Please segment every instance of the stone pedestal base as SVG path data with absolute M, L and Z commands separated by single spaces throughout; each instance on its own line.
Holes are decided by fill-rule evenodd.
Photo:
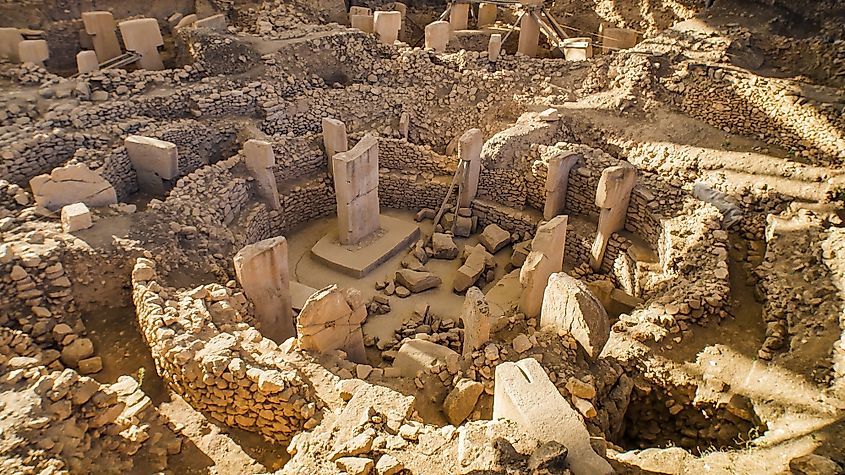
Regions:
M 372 234 L 356 245 L 344 245 L 339 242 L 338 231 L 334 229 L 317 242 L 311 250 L 316 259 L 348 275 L 358 278 L 365 276 L 374 269 L 391 258 L 419 237 L 419 228 L 416 224 L 380 214 L 380 227 L 378 231 Z

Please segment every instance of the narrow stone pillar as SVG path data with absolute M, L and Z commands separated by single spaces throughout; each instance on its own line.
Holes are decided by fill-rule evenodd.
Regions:
M 409 113 L 404 112 L 400 115 L 399 126 L 399 130 L 404 140 L 408 140 L 409 131 L 410 117 Z
M 449 22 L 443 21 L 436 21 L 429 24 L 425 27 L 425 48 L 431 48 L 438 52 L 445 52 L 449 39 L 450 31 L 450 26 Z
M 328 160 L 328 176 L 333 178 L 333 160 L 334 155 L 340 152 L 346 152 L 348 149 L 348 141 L 345 123 L 336 119 L 326 117 L 322 119 L 322 131 L 324 146 Z
M 395 11 L 376 11 L 374 14 L 374 31 L 378 36 L 382 44 L 389 45 L 393 45 L 398 38 L 401 27 L 402 13 Z
M 570 333 L 591 358 L 597 358 L 601 352 L 609 338 L 610 332 L 610 322 L 604 307 L 598 299 L 589 289 L 587 285 L 563 272 L 550 275 L 543 299 L 540 323 L 541 329 L 550 329 L 554 332 L 561 330 Z
M 462 208 L 470 207 L 477 194 L 481 163 L 480 157 L 483 144 L 483 139 L 482 132 L 476 127 L 465 132 L 459 139 L 459 160 L 468 162 L 466 170 L 461 183 L 461 193 L 458 200 L 458 206 Z
M 449 22 L 453 31 L 462 30 L 466 30 L 468 25 L 469 3 L 452 3 Z
M 480 3 L 478 11 L 478 20 L 477 25 L 479 29 L 485 26 L 494 24 L 496 20 L 497 14 L 497 7 L 495 4 L 487 3 Z
M 178 175 L 178 152 L 175 144 L 153 138 L 133 135 L 124 139 L 124 145 L 137 176 L 139 185 L 142 190 L 158 194 L 164 192 L 164 185 L 163 180 L 174 180 Z
M 544 209 L 544 219 L 549 220 L 561 213 L 565 207 L 569 176 L 570 171 L 580 158 L 580 155 L 572 152 L 563 152 L 554 156 L 549 160 L 548 169 L 545 185 L 546 197 Z
M 360 30 L 366 33 L 374 33 L 374 17 L 371 15 L 350 15 L 350 23 L 352 27 Z
M 107 11 L 82 12 L 82 19 L 86 33 L 91 37 L 98 59 L 102 62 L 112 59 L 122 54 L 121 48 L 115 31 L 116 25 L 112 13 Z
M 491 319 L 489 307 L 482 291 L 476 287 L 471 287 L 467 290 L 460 317 L 464 324 L 464 337 L 462 355 L 466 356 L 479 348 L 490 339 L 491 323 Z
M 535 16 L 527 12 L 522 18 L 520 25 L 518 48 L 518 52 L 530 57 L 536 57 L 539 49 L 539 42 L 540 26 Z
M 158 47 L 164 44 L 157 20 L 153 18 L 143 18 L 120 22 L 119 26 L 124 43 L 128 51 L 134 52 L 140 54 L 141 56 L 137 63 L 140 68 L 148 70 L 163 70 L 164 66 L 159 52 Z
M 568 467 L 574 475 L 607 475 L 615 473 L 610 464 L 593 450 L 590 441 L 590 435 L 580 415 L 560 393 L 536 359 L 527 358 L 516 362 L 506 362 L 498 365 L 495 370 L 493 413 L 493 420 L 507 419 L 514 422 L 525 432 L 531 434 L 538 440 L 548 441 L 553 440 L 565 446 L 568 450 L 566 461 Z
M 95 51 L 88 50 L 79 52 L 76 56 L 77 67 L 80 74 L 96 71 L 99 69 L 99 61 Z
M 352 16 L 361 16 L 359 15 L 368 16 L 372 16 L 372 12 L 370 8 L 366 7 L 358 6 L 351 6 L 349 10 L 350 23 Z
M 501 34 L 491 34 L 488 45 L 488 59 L 492 62 L 496 62 L 500 55 L 502 46 L 502 38 Z
M 306 301 L 296 320 L 297 346 L 304 350 L 312 350 L 323 353 L 336 349 L 345 351 L 350 361 L 363 364 L 367 361 L 361 325 L 367 316 L 366 301 L 357 289 L 340 289 L 334 284 L 312 294 Z
M 49 58 L 49 48 L 46 40 L 24 40 L 18 44 L 18 52 L 21 63 L 33 63 L 42 66 L 44 62 Z
M 539 317 L 543 303 L 543 298 L 549 277 L 554 273 L 562 271 L 568 220 L 568 216 L 560 215 L 538 227 L 537 233 L 532 241 L 532 249 L 520 270 L 520 282 L 523 288 L 520 298 L 519 307 L 520 311 L 530 318 Z
M 279 344 L 296 335 L 293 318 L 289 285 L 288 248 L 285 237 L 278 236 L 243 247 L 234 257 L 234 266 L 237 279 L 247 296 L 254 305 L 261 332 L 264 336 Z
M 17 28 L 5 27 L 0 29 L 0 58 L 6 58 L 13 62 L 17 62 L 20 60 L 19 55 L 19 45 L 24 39 L 20 32 Z
M 280 203 L 276 180 L 272 169 L 275 165 L 275 158 L 271 143 L 266 141 L 251 139 L 244 143 L 244 149 L 245 161 L 247 168 L 255 179 L 257 194 L 264 199 L 272 209 L 280 209 Z
M 599 270 L 604 257 L 607 243 L 612 234 L 624 228 L 631 192 L 636 183 L 636 168 L 630 165 L 615 166 L 604 169 L 597 188 L 595 202 L 601 210 L 598 224 L 597 235 L 591 250 L 590 266 L 595 270 Z
M 337 206 L 339 239 L 341 244 L 347 245 L 356 244 L 380 228 L 378 189 L 379 178 L 378 171 L 378 141 L 374 136 L 367 134 L 351 150 L 335 154 L 332 160 Z

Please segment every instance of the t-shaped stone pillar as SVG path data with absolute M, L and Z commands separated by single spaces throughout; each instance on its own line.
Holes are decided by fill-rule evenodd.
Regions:
M 296 335 L 293 318 L 289 285 L 288 250 L 285 237 L 278 236 L 243 247 L 234 257 L 234 266 L 237 279 L 247 296 L 254 305 L 261 332 L 264 336 L 279 344 Z
M 165 190 L 162 180 L 174 180 L 178 175 L 178 152 L 175 144 L 153 138 L 134 135 L 125 138 L 124 145 L 138 178 L 139 187 L 143 190 L 159 194 Z
M 479 3 L 477 26 L 480 28 L 495 23 L 497 15 L 497 5 L 490 3 Z
M 275 165 L 275 158 L 271 143 L 266 141 L 251 139 L 244 143 L 244 147 L 245 161 L 247 168 L 255 179 L 257 194 L 263 198 L 272 209 L 280 209 L 280 203 L 276 180 L 272 169 Z
M 519 279 L 523 289 L 520 298 L 519 307 L 520 311 L 530 318 L 540 315 L 543 303 L 543 298 L 549 277 L 554 273 L 562 271 L 568 221 L 568 215 L 559 215 L 551 220 L 539 226 L 532 243 L 532 250 L 527 257 L 520 271 Z
M 337 205 L 339 241 L 344 245 L 356 244 L 380 228 L 378 189 L 379 178 L 378 171 L 378 140 L 368 133 L 351 150 L 335 154 L 332 160 Z
M 636 168 L 630 165 L 615 166 L 604 169 L 597 188 L 595 202 L 601 210 L 598 224 L 597 235 L 591 250 L 590 266 L 597 271 L 601 267 L 608 240 L 612 234 L 624 228 L 631 192 L 636 183 Z
M 348 141 L 345 123 L 339 120 L 331 118 L 322 118 L 322 131 L 324 146 L 328 160 L 328 173 L 329 177 L 333 177 L 332 160 L 336 153 L 348 151 Z
M 374 14 L 374 31 L 378 36 L 382 44 L 389 45 L 393 45 L 398 38 L 399 32 L 401 28 L 402 14 L 397 11 L 376 11 Z
M 539 43 L 540 25 L 535 15 L 530 12 L 525 12 L 520 23 L 520 28 L 518 46 L 518 52 L 530 57 L 536 57 L 539 47 Z
M 467 290 L 460 317 L 464 324 L 464 337 L 462 354 L 466 356 L 482 346 L 486 342 L 490 339 L 491 323 L 490 309 L 483 293 L 478 287 L 471 287 Z
M 137 63 L 139 67 L 148 70 L 163 70 L 164 66 L 159 52 L 158 47 L 164 44 L 157 20 L 153 18 L 143 18 L 141 19 L 130 20 L 119 23 L 119 27 L 127 50 L 140 54 L 141 56 Z
M 467 131 L 460 137 L 458 149 L 460 160 L 467 163 L 461 184 L 461 191 L 459 197 L 458 206 L 462 208 L 470 207 L 477 194 L 481 163 L 480 157 L 483 144 L 483 138 L 482 133 L 478 128 L 474 128 Z
M 452 3 L 450 13 L 450 17 L 449 21 L 453 31 L 462 30 L 466 30 L 468 25 L 469 3 L 456 3 Z
M 429 48 L 433 49 L 437 52 L 445 52 L 449 40 L 450 30 L 450 26 L 449 22 L 443 21 L 436 21 L 429 24 L 425 28 L 425 48 Z
M 99 69 L 99 61 L 95 51 L 88 50 L 79 52 L 76 56 L 78 71 L 81 74 L 95 71 Z
M 49 58 L 49 50 L 47 40 L 24 40 L 18 44 L 18 52 L 21 63 L 33 63 L 42 66 L 44 62 Z
M 19 44 L 24 40 L 22 35 L 17 28 L 4 27 L 6 28 L 0 28 L 0 58 L 6 58 L 13 62 L 19 62 Z
M 590 443 L 590 434 L 578 413 L 562 395 L 548 377 L 542 366 L 533 357 L 516 362 L 506 362 L 496 366 L 493 408 L 493 420 L 507 419 L 514 422 L 525 432 L 531 434 L 538 440 L 555 440 L 568 448 L 567 465 L 574 475 L 607 475 L 615 473 L 607 461 L 594 452 Z
M 544 219 L 549 220 L 561 213 L 564 210 L 570 171 L 580 158 L 580 155 L 572 152 L 564 152 L 555 155 L 549 160 L 548 169 L 545 185 L 546 195 L 546 199 L 544 209 Z
M 122 54 L 120 45 L 115 30 L 116 25 L 112 13 L 107 11 L 82 12 L 82 19 L 86 32 L 92 39 L 93 44 L 97 57 L 101 62 L 105 62 Z

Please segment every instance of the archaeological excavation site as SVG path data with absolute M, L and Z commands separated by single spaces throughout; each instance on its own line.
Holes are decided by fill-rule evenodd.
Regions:
M 0 0 L 0 475 L 109 474 L 445 475 L 766 474 L 824 475 L 845 474 L 845 2 L 838 0 L 402 0 Z

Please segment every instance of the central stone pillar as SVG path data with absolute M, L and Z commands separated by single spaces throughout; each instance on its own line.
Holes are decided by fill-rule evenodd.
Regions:
M 600 270 L 608 240 L 612 234 L 624 229 L 631 192 L 636 183 L 636 168 L 630 165 L 615 166 L 604 169 L 597 188 L 595 202 L 601 210 L 598 224 L 597 235 L 591 250 L 590 264 L 593 270 Z
M 518 52 L 530 57 L 536 57 L 538 50 L 540 29 L 540 25 L 536 17 L 529 12 L 528 12 L 521 18 L 518 47 Z
M 448 44 L 450 32 L 451 30 L 449 22 L 443 21 L 435 21 L 425 27 L 425 48 L 431 48 L 438 52 L 445 52 Z
M 452 3 L 449 22 L 453 31 L 467 29 L 468 23 L 469 3 Z
M 389 45 L 393 45 L 398 38 L 401 27 L 402 16 L 401 12 L 395 11 L 376 11 L 374 14 L 374 31 L 378 36 L 382 44 Z
M 340 243 L 345 245 L 356 244 L 379 229 L 378 169 L 378 140 L 369 133 L 348 152 L 336 153 L 332 160 L 337 206 L 339 237 Z
M 336 119 L 326 117 L 322 119 L 322 133 L 325 151 L 328 158 L 328 167 L 327 167 L 329 178 L 333 177 L 333 158 L 337 153 L 348 151 L 348 141 L 345 123 Z
M 278 236 L 243 247 L 234 257 L 234 266 L 237 279 L 247 296 L 254 304 L 256 313 L 263 335 L 279 344 L 296 335 L 290 295 L 288 261 L 288 249 L 285 237 Z
M 143 18 L 139 19 L 131 20 L 121 22 L 119 26 L 123 40 L 127 50 L 140 54 L 141 56 L 137 63 L 140 68 L 148 70 L 163 70 L 164 66 L 159 52 L 158 47 L 164 44 L 157 20 L 153 18 Z
M 87 34 L 91 36 L 94 48 L 99 62 L 105 62 L 122 54 L 121 48 L 115 30 L 116 25 L 112 13 L 107 11 L 93 11 L 89 12 L 83 12 L 81 16 Z
M 467 131 L 460 137 L 459 142 L 458 151 L 460 160 L 466 162 L 466 168 L 461 185 L 461 192 L 459 198 L 459 207 L 464 208 L 470 207 L 477 194 L 481 163 L 480 157 L 483 144 L 483 136 L 480 129 L 474 128 Z

